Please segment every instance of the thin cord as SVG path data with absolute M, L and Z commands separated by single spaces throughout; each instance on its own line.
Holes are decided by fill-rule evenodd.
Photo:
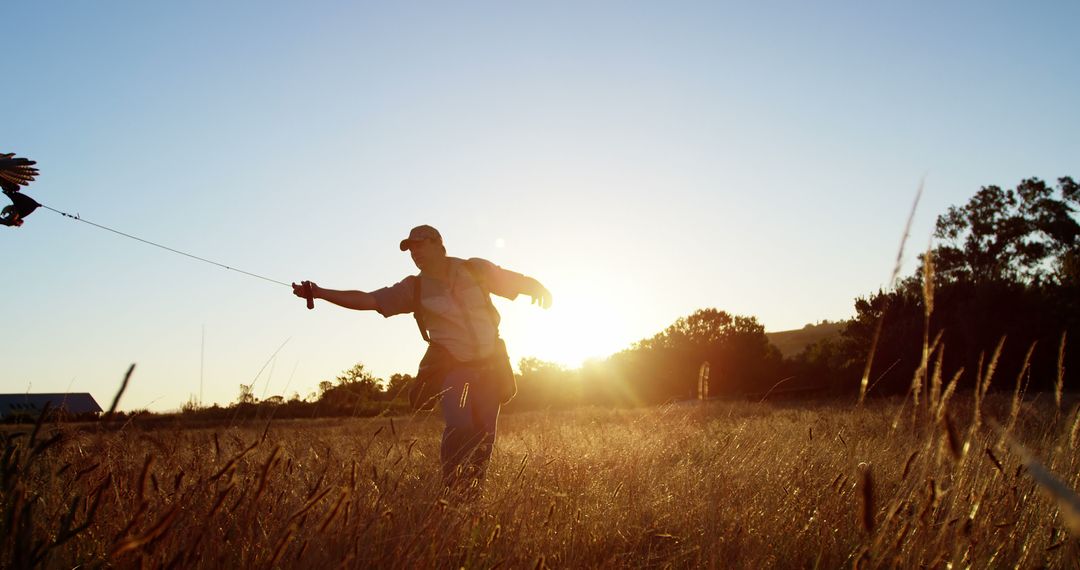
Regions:
M 279 281 L 246 271 L 175 249 L 132 235 L 98 224 L 82 218 L 78 215 L 73 215 L 50 207 L 42 204 L 38 205 L 61 215 L 125 237 L 139 241 L 165 250 L 207 263 L 229 270 L 237 272 L 273 283 L 291 287 L 290 284 Z

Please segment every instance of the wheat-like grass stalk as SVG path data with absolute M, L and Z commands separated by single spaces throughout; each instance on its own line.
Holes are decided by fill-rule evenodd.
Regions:
M 1003 335 L 999 341 L 983 376 L 983 382 L 980 391 L 983 397 L 985 398 L 991 384 L 1001 354 L 1006 340 L 1007 336 Z
M 1059 412 L 1061 410 L 1063 389 L 1065 365 L 1065 352 L 1067 331 L 1063 331 L 1059 345 L 1058 360 L 1056 371 L 1057 372 L 1054 393 L 1056 406 Z
M 960 378 L 962 376 L 965 369 L 962 367 L 956 371 L 948 383 L 941 397 L 936 410 L 936 415 L 939 420 L 944 417 L 947 411 L 949 401 L 954 394 Z
M 1080 438 L 1080 404 L 1074 406 L 1072 417 L 1073 415 L 1073 418 L 1069 435 L 1069 445 L 1071 449 L 1076 449 L 1078 441 Z
M 913 376 L 909 391 L 912 396 L 913 405 L 911 419 L 913 426 L 917 424 L 920 415 L 924 410 L 920 405 L 922 390 L 927 387 L 927 401 L 932 400 L 932 392 L 928 387 L 932 382 L 927 379 L 930 374 L 930 358 L 938 351 L 943 350 L 943 331 L 938 331 L 933 340 L 929 342 L 928 331 L 925 331 L 922 348 L 922 355 L 920 359 L 920 363 Z M 932 412 L 934 408 L 931 402 L 926 407 Z M 940 372 L 940 358 L 939 363 L 935 370 Z
M 929 390 L 928 392 L 927 405 L 928 414 L 933 413 L 938 410 L 941 397 L 942 387 L 943 367 L 945 347 L 943 343 L 937 350 L 932 373 L 930 375 Z
M 969 441 L 973 440 L 981 425 L 982 421 L 982 407 L 999 359 L 1002 352 L 1006 337 L 1002 336 L 997 345 L 989 363 L 984 370 L 983 365 L 983 354 L 981 353 L 978 365 L 977 376 L 974 389 L 974 406 L 972 419 L 967 440 Z
M 859 505 L 860 521 L 864 530 L 868 533 L 872 534 L 875 529 L 875 494 L 874 481 L 870 465 L 865 465 L 860 468 L 860 474 L 859 485 L 860 491 L 859 495 L 860 499 Z
M 1009 417 L 998 444 L 998 448 L 1004 445 L 1006 437 L 1011 433 L 1015 426 L 1021 406 L 1026 385 L 1026 381 L 1030 376 L 1029 374 L 1031 358 L 1036 347 L 1038 341 L 1033 341 L 1026 353 L 1020 370 L 1018 374 L 1014 391 L 1011 401 Z
M 928 246 L 923 258 L 923 284 L 924 314 L 926 322 L 929 323 L 934 307 L 934 298 L 935 284 L 934 279 L 935 275 L 935 271 L 933 259 L 933 245 L 931 242 Z
M 915 408 L 918 409 L 920 393 L 922 388 L 922 381 L 926 376 L 931 356 L 934 350 L 930 342 L 930 327 L 934 304 L 934 268 L 932 247 L 928 247 L 923 259 L 923 269 L 922 290 L 924 306 L 922 356 L 919 369 L 923 373 L 914 379 L 913 393 Z M 928 408 L 933 409 L 935 405 L 935 395 L 932 384 L 929 396 Z M 940 364 L 937 372 L 940 374 Z M 937 345 L 937 339 L 933 344 Z
M 863 371 L 860 382 L 860 392 L 857 406 L 861 407 L 864 403 L 868 387 L 873 361 L 877 348 L 884 322 L 885 314 L 888 308 L 885 307 L 875 327 L 866 364 Z
M 963 450 L 957 431 L 952 422 L 947 414 L 941 414 L 940 421 L 944 429 L 945 439 L 949 453 L 954 460 L 958 461 L 962 458 Z
M 1003 477 L 1006 477 L 1005 471 L 1003 466 L 990 447 L 985 448 L 985 452 L 989 460 L 995 468 L 998 473 Z

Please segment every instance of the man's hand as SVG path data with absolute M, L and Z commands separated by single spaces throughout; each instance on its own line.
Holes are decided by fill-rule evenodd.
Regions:
M 293 291 L 294 295 L 306 299 L 308 309 L 313 309 L 314 304 L 313 302 L 316 293 L 319 289 L 315 283 L 308 281 L 301 281 L 301 284 L 292 283 Z
M 311 290 L 313 294 L 319 288 L 314 282 L 306 281 L 302 281 L 300 284 L 292 283 L 293 292 L 297 297 L 304 298 L 308 297 L 306 296 L 304 283 L 310 284 Z
M 531 279 L 532 282 L 527 293 L 531 298 L 531 304 L 537 305 L 545 309 L 551 308 L 552 300 L 552 296 L 549 290 L 538 281 L 534 279 Z

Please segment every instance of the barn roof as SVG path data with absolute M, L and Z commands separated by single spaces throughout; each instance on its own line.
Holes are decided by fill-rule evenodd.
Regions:
M 0 394 L 0 418 L 12 415 L 30 415 L 35 416 L 43 410 L 47 404 L 53 409 L 62 409 L 72 414 L 92 413 L 103 411 L 91 394 L 87 393 L 21 393 L 19 394 Z

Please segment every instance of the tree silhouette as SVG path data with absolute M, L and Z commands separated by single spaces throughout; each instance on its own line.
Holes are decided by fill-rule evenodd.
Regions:
M 1056 190 L 1037 178 L 1025 179 L 1011 191 L 993 185 L 981 188 L 965 205 L 952 207 L 937 219 L 935 237 L 942 241 L 921 259 L 921 268 L 891 289 L 856 299 L 856 315 L 847 325 L 835 350 L 808 351 L 800 357 L 805 370 L 832 369 L 831 376 L 855 387 L 853 378 L 866 362 L 879 321 L 882 325 L 869 381 L 880 381 L 879 393 L 901 393 L 906 391 L 922 358 L 922 346 L 940 332 L 946 370 L 974 370 L 1003 337 L 1008 337 L 997 369 L 1005 376 L 1018 373 L 1030 345 L 1038 343 L 1031 362 L 1032 388 L 1046 387 L 1047 379 L 1056 377 L 1057 351 L 1063 331 L 1075 339 L 1080 329 L 1080 227 L 1074 218 L 1080 190 L 1071 177 L 1059 178 Z M 1066 368 L 1073 368 L 1079 352 L 1067 346 Z M 961 385 L 970 385 L 975 373 L 962 376 Z M 926 275 L 932 275 L 933 287 L 924 288 Z M 842 364 L 825 367 L 826 360 Z
M 386 390 L 386 395 L 387 399 L 399 399 L 406 402 L 408 401 L 408 394 L 407 387 L 414 378 L 411 374 L 394 373 L 390 378 Z
M 643 340 L 636 344 L 636 348 L 647 349 L 671 348 L 682 349 L 704 349 L 722 344 L 740 336 L 760 336 L 764 339 L 764 327 L 753 317 L 735 316 L 714 308 L 701 309 L 686 317 L 681 317 L 663 331 L 649 339 Z
M 252 404 L 255 402 L 255 398 L 253 394 L 252 386 L 245 384 L 239 384 L 239 392 L 237 400 L 237 404 Z
M 367 371 L 362 363 L 358 363 L 335 377 L 336 384 L 332 384 L 326 381 L 319 383 L 321 393 L 319 399 L 320 406 L 328 413 L 332 415 L 354 415 L 368 407 L 370 403 L 381 400 L 383 395 L 382 381 Z
M 650 338 L 640 341 L 627 350 L 612 356 L 603 369 L 585 369 L 591 400 L 610 400 L 637 404 L 695 398 L 698 393 L 699 370 L 702 362 L 710 361 L 709 393 L 721 397 L 761 392 L 778 380 L 781 358 L 779 351 L 769 343 L 762 326 L 754 317 L 738 316 L 713 308 L 706 308 L 680 318 L 664 330 Z
M 1080 227 L 1072 215 L 1080 197 L 1077 183 L 1070 177 L 1059 178 L 1056 197 L 1053 189 L 1037 177 L 1024 180 L 1013 190 L 1004 190 L 997 186 L 985 186 L 962 207 L 953 206 L 937 219 L 935 235 L 944 242 L 933 250 L 935 269 L 943 281 L 971 281 L 978 285 L 994 281 L 1032 283 L 1051 278 L 1059 280 L 1064 276 L 1068 259 L 1075 263 Z

